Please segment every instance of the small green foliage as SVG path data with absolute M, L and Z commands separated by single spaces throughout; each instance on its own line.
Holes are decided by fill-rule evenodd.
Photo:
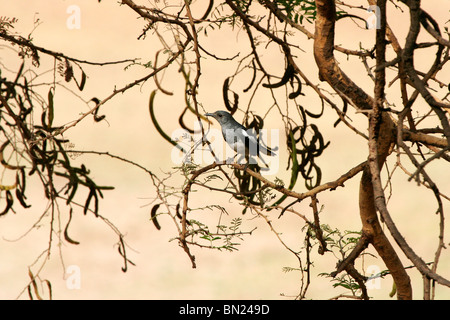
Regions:
M 253 230 L 249 232 L 241 231 L 240 227 L 242 223 L 242 218 L 233 218 L 228 225 L 220 224 L 216 226 L 216 232 L 211 231 L 208 225 L 194 219 L 189 220 L 190 224 L 188 234 L 191 243 L 204 248 L 216 249 L 220 251 L 224 250 L 232 252 L 238 250 L 237 246 L 239 246 L 244 234 L 250 234 Z
M 342 231 L 338 229 L 332 229 L 328 224 L 322 224 L 321 227 L 323 231 L 323 236 L 326 241 L 329 245 L 330 250 L 336 249 L 340 253 L 343 258 L 346 253 L 352 250 L 357 242 L 361 236 L 361 231 L 350 231 L 346 230 Z
M 12 18 L 1 16 L 0 19 L 0 32 L 5 32 L 9 29 L 13 29 L 14 28 L 14 24 L 18 21 L 18 19 L 14 17 Z
M 282 11 L 284 11 L 287 17 L 291 20 L 298 24 L 302 24 L 305 18 L 309 23 L 313 23 L 316 17 L 316 6 L 314 1 L 302 0 L 283 0 L 281 1 L 277 1 L 278 8 Z
M 299 272 L 303 271 L 299 268 L 287 267 L 283 267 L 282 270 L 285 274 L 286 273 L 294 271 L 301 271 Z
M 342 259 L 347 256 L 347 253 L 352 251 L 361 236 L 361 231 L 353 231 L 334 229 L 326 224 L 322 224 L 321 228 L 323 232 L 323 237 L 327 243 L 329 249 L 338 259 Z M 351 276 L 346 273 L 341 273 L 334 277 L 329 273 L 325 272 L 318 275 L 321 276 L 330 277 L 334 288 L 341 287 L 350 290 L 351 294 L 355 296 L 360 286 Z M 311 239 L 315 238 L 314 234 L 312 231 Z M 362 256 L 368 253 L 364 253 L 359 256 Z

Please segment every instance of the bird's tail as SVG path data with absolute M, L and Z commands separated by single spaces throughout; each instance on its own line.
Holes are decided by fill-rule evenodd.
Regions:
M 277 151 L 278 149 L 278 147 L 271 148 L 263 144 L 261 139 L 258 139 L 258 149 L 257 151 L 259 156 L 262 152 L 262 154 L 272 156 L 276 156 L 277 154 L 273 151 Z

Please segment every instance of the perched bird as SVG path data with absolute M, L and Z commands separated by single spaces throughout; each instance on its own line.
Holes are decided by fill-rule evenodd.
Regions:
M 251 157 L 257 156 L 267 165 L 262 158 L 261 154 L 273 156 L 277 155 L 267 147 L 263 146 L 251 129 L 248 130 L 234 119 L 231 114 L 225 111 L 217 111 L 213 113 L 207 113 L 206 116 L 210 116 L 216 119 L 221 126 L 222 132 L 224 139 L 232 149 L 242 156 L 244 156 L 248 164 Z

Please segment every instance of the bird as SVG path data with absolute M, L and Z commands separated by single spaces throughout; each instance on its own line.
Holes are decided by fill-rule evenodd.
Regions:
M 206 113 L 205 115 L 215 118 L 221 126 L 222 134 L 224 139 L 232 149 L 247 160 L 247 165 L 249 164 L 249 160 L 253 157 L 258 156 L 264 163 L 268 167 L 262 158 L 261 154 L 273 156 L 277 154 L 269 148 L 262 145 L 255 134 L 251 129 L 246 129 L 243 125 L 236 121 L 230 113 L 226 111 L 219 110 L 213 113 Z

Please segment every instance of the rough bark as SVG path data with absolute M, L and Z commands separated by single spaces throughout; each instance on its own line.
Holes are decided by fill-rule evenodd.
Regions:
M 397 254 L 382 230 L 377 213 L 376 200 L 374 194 L 374 185 L 373 180 L 380 177 L 371 175 L 370 160 L 375 164 L 378 171 L 383 165 L 390 151 L 390 147 L 395 138 L 395 125 L 387 113 L 381 111 L 376 115 L 370 117 L 374 123 L 368 123 L 374 127 L 373 138 L 375 144 L 369 158 L 369 164 L 364 170 L 360 185 L 359 202 L 363 234 L 374 247 L 390 271 L 397 287 L 397 299 L 412 299 L 412 290 L 409 277 L 404 268 Z M 356 109 L 369 111 L 367 113 L 374 112 L 375 100 L 366 93 L 341 70 L 334 57 L 334 37 L 336 10 L 334 0 L 316 0 L 317 14 L 314 45 L 314 56 L 319 69 L 320 80 L 327 82 L 335 91 L 345 96 Z

